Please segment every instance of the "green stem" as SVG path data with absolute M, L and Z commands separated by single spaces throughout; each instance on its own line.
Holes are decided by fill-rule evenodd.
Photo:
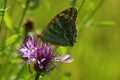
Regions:
M 0 25 L 0 32 L 1 30 L 4 18 L 5 12 L 4 10 L 3 13 Z M 6 9 L 7 0 L 4 0 L 3 4 L 4 3 L 3 9 Z
M 15 75 L 17 75 L 15 79 L 13 80 L 19 80 L 19 79 L 23 73 L 25 68 L 25 65 L 23 65 L 19 72 Z
M 78 9 L 79 15 L 81 10 L 83 6 L 83 5 L 85 2 L 85 0 L 82 0 L 82 2 L 79 8 Z
M 70 5 L 73 6 L 75 6 L 77 0 L 71 0 L 71 1 Z
M 82 2 L 78 9 L 78 10 L 79 16 L 81 11 L 81 10 L 85 2 L 85 0 L 82 0 Z M 77 22 L 79 22 L 78 20 Z M 81 20 L 81 22 L 82 22 L 82 21 Z
M 36 71 L 35 80 L 39 80 L 39 76 L 41 75 L 37 72 Z
M 97 11 L 97 9 L 98 11 L 103 2 L 103 0 L 101 0 L 96 7 L 91 13 L 88 17 L 88 18 L 84 20 L 83 24 L 87 23 L 95 14 Z
M 24 18 L 29 5 L 30 1 L 31 0 L 27 0 L 26 3 L 25 7 L 23 12 L 19 23 L 18 28 L 20 27 Z
M 92 11 L 90 15 L 87 17 L 87 20 L 86 18 L 80 26 L 83 26 L 79 29 L 79 33 L 78 40 L 80 40 L 80 38 L 84 29 L 85 29 L 85 25 L 95 14 L 102 4 L 103 2 L 103 0 L 101 0 L 98 4 L 94 10 L 95 11 Z M 81 10 L 80 8 L 79 10 Z
M 4 4 L 4 1 L 3 3 L 4 0 L 1 0 L 0 3 L 0 8 L 2 8 Z

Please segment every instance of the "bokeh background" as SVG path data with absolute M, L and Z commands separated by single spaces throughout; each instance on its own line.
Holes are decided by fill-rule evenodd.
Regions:
M 58 65 L 59 69 L 55 69 L 49 74 L 41 78 L 40 80 L 120 80 L 120 25 L 120 1 L 118 0 L 0 0 L 0 80 L 34 80 L 34 73 L 32 73 L 28 70 L 28 66 L 19 63 L 23 61 L 20 57 L 17 49 L 23 39 L 23 31 L 24 33 L 23 26 L 24 22 L 28 19 L 31 19 L 34 23 L 34 30 L 37 31 L 41 32 L 46 26 L 53 17 L 60 12 L 65 9 L 70 7 L 71 6 L 76 6 L 78 9 L 78 15 L 76 24 L 77 26 L 78 34 L 77 41 L 73 47 L 58 47 L 58 51 L 62 54 L 63 54 L 67 52 L 71 52 L 74 62 L 73 62 L 69 64 L 65 63 L 61 63 Z

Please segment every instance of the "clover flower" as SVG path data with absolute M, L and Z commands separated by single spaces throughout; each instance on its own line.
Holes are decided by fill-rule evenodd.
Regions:
M 19 50 L 21 57 L 26 59 L 26 61 L 22 63 L 28 64 L 32 63 L 30 62 L 34 63 L 34 68 L 37 73 L 39 73 L 39 75 L 45 74 L 49 72 L 53 69 L 54 69 L 57 62 L 63 62 L 70 63 L 74 60 L 72 59 L 68 59 L 70 58 L 70 54 L 67 54 L 63 56 L 57 56 L 56 58 L 55 53 L 55 52 L 51 45 L 47 44 L 40 44 L 40 41 L 34 37 L 32 36 L 27 36 L 24 41 L 22 45 L 20 46 L 18 50 Z

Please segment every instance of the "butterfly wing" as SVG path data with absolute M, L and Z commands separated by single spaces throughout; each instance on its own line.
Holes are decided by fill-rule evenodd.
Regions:
M 67 9 L 56 15 L 53 19 L 43 31 L 41 34 L 41 37 L 43 41 L 51 43 L 56 45 L 65 46 L 73 46 L 74 44 L 74 42 L 76 42 L 77 33 L 75 21 L 76 21 L 77 13 L 77 9 L 75 7 L 71 7 Z

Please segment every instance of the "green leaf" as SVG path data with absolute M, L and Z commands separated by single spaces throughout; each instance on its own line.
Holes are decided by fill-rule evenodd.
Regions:
M 111 26 L 115 26 L 117 24 L 113 21 L 99 21 L 97 22 L 93 22 L 92 25 L 99 27 L 106 27 Z
M 13 31 L 14 27 L 13 29 L 13 24 L 11 19 L 7 12 L 5 12 L 4 21 L 8 29 L 9 29 Z
M 3 13 L 0 13 L 0 16 L 3 16 Z
M 22 62 L 22 59 L 20 58 L 15 58 L 11 60 L 10 59 L 11 64 L 17 64 Z
M 7 9 L 0 9 L 0 13 L 2 13 Z
M 14 43 L 20 38 L 21 34 L 15 34 L 11 36 L 7 39 L 6 38 L 5 46 L 8 46 L 13 44 Z
M 69 77 L 71 77 L 71 73 L 70 72 L 66 72 L 65 71 L 64 76 Z

